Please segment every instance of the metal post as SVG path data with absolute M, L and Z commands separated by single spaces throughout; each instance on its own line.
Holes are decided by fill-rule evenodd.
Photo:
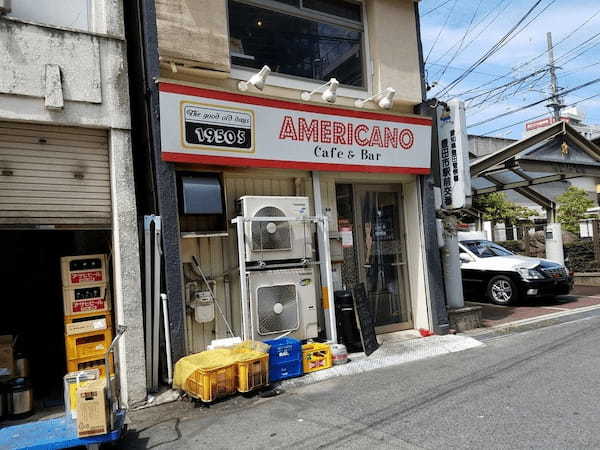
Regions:
M 252 313 L 248 310 L 249 304 L 248 299 L 246 270 L 245 249 L 244 222 L 242 217 L 236 217 L 233 221 L 237 227 L 238 255 L 240 278 L 241 304 L 242 312 L 242 340 L 253 339 L 253 329 L 251 333 L 248 332 L 249 319 L 248 315 Z
M 168 385 L 171 386 L 173 379 L 171 351 L 171 344 L 169 324 L 169 319 L 167 299 L 167 295 L 163 293 L 160 294 L 162 304 L 163 318 L 163 322 L 165 338 L 165 342 L 167 363 Z
M 144 265 L 145 275 L 145 341 L 146 379 L 147 387 L 152 386 L 152 311 L 152 270 L 151 266 L 152 258 L 151 250 L 153 242 L 151 231 L 154 216 L 144 216 L 144 239 L 145 263 Z
M 161 278 L 161 217 L 155 216 L 153 221 L 155 226 L 154 233 L 154 258 L 153 262 L 154 266 L 154 283 L 152 299 L 153 303 L 153 314 L 152 355 L 152 382 L 151 387 L 152 391 L 157 391 L 158 387 L 159 345 L 160 319 L 161 299 L 160 301 Z
M 320 256 L 321 264 L 319 264 L 320 272 L 322 303 L 325 314 L 326 329 L 328 339 L 337 342 L 335 320 L 335 314 L 334 301 L 331 270 L 332 271 L 329 245 L 329 229 L 328 216 L 323 209 L 321 193 L 320 174 L 318 171 L 312 171 L 313 194 L 316 217 L 324 217 L 325 224 L 319 221 L 317 223 L 317 236 L 320 246 Z
M 447 305 L 451 309 L 464 308 L 464 302 L 458 242 L 458 238 L 456 228 L 457 218 L 454 216 L 448 216 L 444 218 L 444 229 L 445 245 L 442 249 L 443 269 L 446 292 Z
M 335 308 L 335 302 L 333 290 L 332 267 L 330 253 L 329 230 L 329 221 L 327 216 L 321 216 L 320 220 L 318 224 L 318 228 L 322 228 L 322 244 L 323 246 L 320 259 L 321 270 L 325 270 L 326 289 L 323 289 L 323 294 L 327 294 L 327 301 L 326 305 L 328 310 L 326 316 L 327 337 L 329 342 L 336 344 L 337 342 L 337 334 Z

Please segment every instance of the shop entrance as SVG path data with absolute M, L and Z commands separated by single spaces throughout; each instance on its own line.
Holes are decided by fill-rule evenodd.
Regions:
M 401 185 L 387 185 L 337 184 L 336 188 L 339 228 L 342 233 L 352 231 L 352 246 L 346 238 L 342 276 L 345 285 L 349 287 L 358 282 L 364 283 L 375 320 L 377 333 L 384 333 L 413 328 L 407 284 L 405 239 L 404 224 L 402 218 L 402 198 Z

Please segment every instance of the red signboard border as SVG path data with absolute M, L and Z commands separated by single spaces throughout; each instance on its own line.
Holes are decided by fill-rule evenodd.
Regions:
M 420 117 L 399 116 L 375 112 L 348 110 L 340 108 L 320 106 L 252 96 L 169 83 L 160 83 L 158 88 L 161 92 L 215 99 L 240 103 L 257 105 L 283 109 L 372 120 L 382 120 L 396 123 L 431 126 L 433 121 L 429 118 Z M 431 172 L 430 168 L 385 166 L 373 166 L 291 161 L 270 160 L 262 159 L 227 157 L 181 153 L 169 151 L 162 151 L 162 159 L 168 162 L 191 163 L 228 166 L 274 168 L 309 170 L 380 173 L 398 173 L 424 175 Z M 430 151 L 429 147 L 423 151 Z

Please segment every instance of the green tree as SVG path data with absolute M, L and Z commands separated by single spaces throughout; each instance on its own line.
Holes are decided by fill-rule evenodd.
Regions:
M 557 217 L 558 222 L 561 223 L 564 229 L 573 233 L 579 233 L 579 222 L 586 217 L 586 211 L 594 205 L 594 203 L 589 197 L 585 190 L 584 190 L 571 185 L 564 193 L 557 197 L 557 201 L 559 206 Z
M 524 220 L 528 221 L 531 216 L 538 215 L 535 210 L 510 202 L 506 197 L 505 193 L 501 192 L 492 192 L 494 193 L 480 195 L 474 198 L 473 203 L 473 207 L 483 213 L 483 219 L 492 223 L 492 233 L 494 233 L 495 225 L 501 223 L 508 225 L 516 225 Z

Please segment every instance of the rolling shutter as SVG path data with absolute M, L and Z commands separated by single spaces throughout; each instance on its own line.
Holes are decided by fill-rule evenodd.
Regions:
M 0 122 L 0 226 L 23 225 L 52 225 L 64 227 L 78 226 L 111 227 L 111 206 L 108 138 L 106 130 L 6 122 Z

